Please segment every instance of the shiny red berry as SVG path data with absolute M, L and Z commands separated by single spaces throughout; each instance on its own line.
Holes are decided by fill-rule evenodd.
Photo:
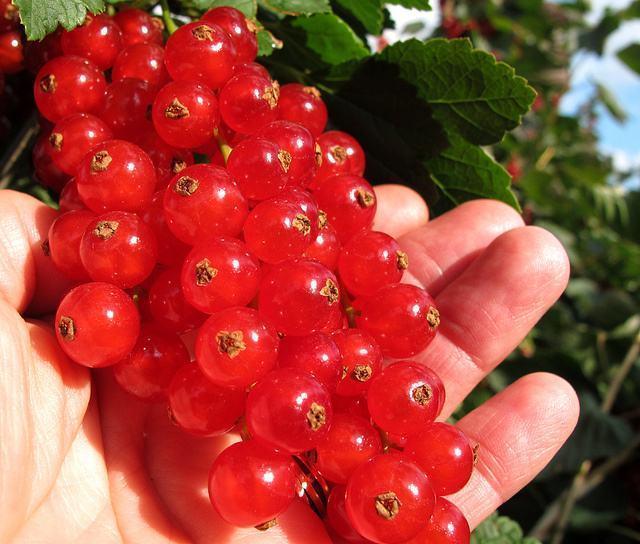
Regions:
M 76 210 L 61 214 L 51 225 L 48 236 L 50 255 L 56 267 L 69 279 L 89 281 L 89 276 L 80 258 L 80 244 L 84 233 L 87 227 L 95 218 L 95 214 L 89 211 L 81 210 Z
M 162 140 L 153 129 L 153 128 L 143 136 L 138 143 L 147 153 L 153 162 L 156 169 L 157 183 L 157 189 L 165 189 L 173 177 L 181 172 L 188 166 L 194 164 L 194 158 L 193 153 L 185 149 L 180 149 L 172 147 Z
M 168 227 L 164 215 L 163 201 L 164 195 L 164 190 L 155 193 L 147 207 L 140 214 L 141 219 L 153 230 L 158 246 L 158 262 L 166 266 L 181 265 L 190 248 L 175 237 Z
M 104 70 L 111 68 L 118 54 L 123 47 L 122 33 L 119 27 L 113 19 L 106 15 L 87 15 L 84 24 L 70 31 L 63 32 L 61 39 L 62 48 L 65 55 L 77 55 L 91 60 L 99 69 Z
M 24 69 L 24 48 L 22 38 L 22 34 L 18 31 L 9 31 L 0 34 L 0 71 L 9 74 L 13 74 L 19 72 Z
M 34 175 L 42 185 L 49 187 L 58 192 L 62 190 L 70 179 L 69 175 L 65 173 L 56 166 L 51 156 L 49 141 L 49 134 L 44 133 L 39 136 L 34 145 L 32 153 L 32 158 L 34 169 Z
M 113 19 L 120 29 L 122 33 L 122 40 L 125 47 L 135 44 L 153 44 L 162 45 L 163 41 L 163 33 L 164 25 L 160 19 L 153 17 L 143 10 L 134 8 L 125 8 L 114 15 Z
M 235 46 L 237 54 L 236 63 L 250 63 L 256 58 L 258 50 L 257 37 L 257 28 L 255 24 L 247 18 L 238 10 L 229 6 L 224 6 L 210 9 L 202 16 L 202 20 L 217 25 L 227 32 Z
M 248 62 L 246 63 L 238 63 L 234 65 L 233 70 L 233 75 L 235 76 L 243 74 L 259 76 L 268 79 L 272 78 L 269 72 L 264 66 L 256 62 Z
M 115 137 L 137 143 L 144 138 L 146 133 L 153 130 L 150 118 L 151 107 L 156 95 L 154 90 L 147 82 L 137 79 L 124 79 L 115 81 L 109 85 L 105 93 L 105 101 L 104 106 L 99 116 L 111 129 Z
M 322 134 L 327 123 L 328 115 L 327 109 L 321 97 L 320 93 L 317 88 L 294 83 L 284 85 L 280 90 L 279 111 L 280 119 L 295 122 L 307 128 L 316 139 Z
M 278 115 L 278 108 L 279 86 L 276 82 L 257 76 L 244 74 L 231 78 L 222 88 L 219 95 L 220 105 L 220 112 L 222 119 L 228 127 L 238 133 L 245 134 L 252 134 L 277 119 Z
M 112 80 L 117 81 L 129 78 L 138 79 L 147 82 L 152 88 L 156 89 L 168 82 L 169 77 L 164 64 L 164 48 L 159 45 L 151 43 L 140 43 L 124 48 L 118 56 L 113 67 L 112 74 Z
M 66 184 L 60 193 L 59 204 L 59 209 L 61 213 L 63 213 L 74 210 L 86 209 L 86 207 L 78 194 L 76 181 L 72 177 Z
M 321 149 L 322 157 L 322 162 L 314 182 L 314 186 L 321 184 L 323 179 L 336 175 L 341 175 L 346 174 L 358 176 L 363 176 L 365 169 L 365 155 L 362 148 L 355 138 L 344 132 L 338 131 L 327 131 L 318 137 L 317 141 Z
M 369 541 L 360 536 L 353 528 L 347 515 L 345 502 L 346 486 L 342 485 L 337 485 L 332 488 L 327 502 L 326 513 L 326 523 L 329 529 L 339 538 L 347 542 L 359 544 L 367 544 Z
M 103 367 L 115 364 L 127 355 L 136 343 L 141 325 L 137 309 L 129 295 L 114 285 L 103 283 L 85 283 L 71 290 L 64 298 L 58 308 L 55 320 L 56 336 L 63 351 L 75 362 L 88 367 Z
M 470 529 L 467 520 L 459 509 L 449 501 L 442 497 L 438 497 L 436 501 L 434 512 L 428 523 L 426 528 L 413 538 L 406 543 L 408 544 L 469 544 L 470 540 Z
M 315 240 L 307 247 L 303 253 L 303 257 L 307 259 L 314 260 L 322 264 L 330 270 L 334 271 L 337 269 L 341 246 L 335 230 L 326 220 L 326 215 L 323 211 L 319 217 L 319 228 Z
M 333 332 L 332 336 L 342 355 L 342 370 L 341 379 L 337 388 L 337 394 L 344 396 L 355 396 L 365 394 L 370 386 L 372 379 L 381 372 L 383 359 L 382 351 L 373 337 L 365 331 L 354 329 L 344 329 Z

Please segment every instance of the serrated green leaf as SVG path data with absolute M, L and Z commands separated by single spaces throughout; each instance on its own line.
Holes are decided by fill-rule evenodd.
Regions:
M 502 201 L 520 211 L 519 203 L 510 188 L 511 178 L 504 168 L 493 160 L 482 148 L 472 145 L 456 135 L 450 134 L 449 138 L 450 146 L 437 156 L 427 160 L 425 164 L 434 182 L 454 203 L 458 204 L 464 201 L 477 198 L 493 198 Z
M 254 18 L 257 12 L 257 0 L 190 0 L 190 6 L 200 11 L 205 11 L 216 7 L 227 6 L 233 7 L 239 10 L 247 17 Z
M 540 544 L 537 539 L 523 537 L 523 531 L 516 521 L 504 516 L 499 516 L 496 512 L 477 527 L 471 536 L 471 544 Z
M 361 40 L 345 22 L 334 14 L 318 14 L 307 17 L 299 17 L 293 20 L 291 24 L 294 28 L 304 30 L 306 46 L 318 55 L 321 60 L 327 64 L 334 65 L 367 57 L 370 53 Z
M 272 33 L 264 29 L 260 29 L 257 34 L 258 50 L 258 56 L 263 56 L 261 57 L 270 56 L 274 51 L 274 50 L 282 48 L 282 42 L 274 37 Z
M 14 0 L 14 4 L 19 8 L 20 17 L 28 39 L 33 40 L 41 40 L 48 34 L 53 32 L 60 24 L 69 31 L 83 23 L 88 12 L 97 13 L 104 11 L 105 5 L 104 0 Z
M 390 0 L 386 3 L 398 5 L 402 6 L 406 8 L 424 10 L 430 10 L 429 0 Z
M 266 9 L 284 15 L 291 15 L 295 16 L 304 15 L 310 15 L 318 13 L 328 13 L 332 11 L 328 0 L 260 0 L 260 5 Z
M 351 0 L 335 0 L 336 5 L 346 11 L 360 23 L 369 34 L 375 35 L 379 35 L 382 30 L 384 20 L 383 9 L 383 4 L 381 0 L 360 0 L 355 2 Z
M 493 56 L 483 51 L 473 49 L 470 41 L 464 39 L 456 40 L 433 39 L 423 43 L 414 39 L 387 47 L 381 54 L 382 59 L 400 66 L 400 76 L 417 87 L 420 95 L 433 107 L 435 116 L 449 131 L 454 130 L 471 143 L 486 145 L 499 142 L 507 131 L 511 130 L 520 124 L 522 116 L 528 111 L 535 97 L 535 92 L 522 77 L 516 75 L 513 68 L 502 62 L 497 62 Z
M 618 51 L 617 55 L 620 60 L 626 64 L 629 68 L 635 72 L 640 75 L 640 43 L 633 43 L 619 51 Z

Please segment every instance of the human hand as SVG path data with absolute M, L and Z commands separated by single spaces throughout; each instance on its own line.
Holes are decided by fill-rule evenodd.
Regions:
M 164 406 L 143 404 L 120 390 L 108 370 L 89 371 L 70 362 L 62 353 L 49 324 L 20 317 L 51 314 L 68 285 L 40 249 L 56 212 L 24 194 L 5 191 L 0 192 L 0 542 L 282 542 L 330 542 L 321 520 L 299 500 L 265 533 L 231 527 L 220 519 L 210 505 L 206 489 L 208 471 L 216 455 L 237 436 L 203 439 L 191 438 L 170 424 Z M 445 383 L 448 398 L 442 417 L 448 416 L 462 399 L 513 350 L 564 290 L 569 274 L 566 254 L 554 236 L 536 227 L 524 227 L 518 213 L 494 200 L 469 202 L 427 224 L 428 209 L 415 193 L 399 186 L 376 187 L 379 205 L 375 228 L 396 236 L 409 256 L 410 267 L 407 281 L 422 285 L 435 297 L 443 319 L 437 336 L 419 359 L 436 371 Z M 573 430 L 578 416 L 578 401 L 571 386 L 555 375 L 539 373 L 520 379 L 457 423 L 480 448 L 478 464 L 468 485 L 453 497 L 473 527 L 520 489 L 546 465 Z

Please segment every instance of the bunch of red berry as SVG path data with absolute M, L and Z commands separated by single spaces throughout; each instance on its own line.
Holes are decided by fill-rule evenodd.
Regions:
M 54 320 L 59 344 L 71 359 L 90 368 L 111 366 L 116 380 L 126 391 L 143 400 L 167 402 L 172 421 L 191 435 L 216 436 L 237 428 L 245 440 L 226 448 L 213 463 L 209 480 L 210 501 L 224 521 L 240 526 L 269 527 L 297 496 L 306 493 L 318 509 L 326 509 L 326 522 L 332 533 L 348 541 L 447 543 L 469 543 L 469 526 L 458 509 L 442 497 L 460 490 L 471 476 L 475 455 L 466 437 L 452 425 L 434 422 L 442 410 L 446 395 L 439 377 L 424 365 L 407 359 L 423 351 L 434 337 L 441 319 L 431 296 L 421 288 L 400 282 L 409 260 L 394 238 L 371 229 L 376 209 L 376 194 L 364 177 L 364 152 L 355 139 L 340 131 L 324 131 L 328 113 L 317 89 L 297 84 L 279 85 L 256 60 L 256 27 L 235 8 L 212 9 L 198 21 L 183 25 L 162 46 L 162 28 L 146 13 L 131 9 L 114 16 L 91 16 L 81 28 L 61 34 L 62 55 L 46 63 L 35 78 L 35 98 L 41 114 L 55 126 L 40 141 L 36 160 L 41 176 L 62 179 L 61 214 L 50 228 L 47 250 L 60 271 L 81 283 L 63 298 Z M 194 363 L 184 342 L 193 344 Z

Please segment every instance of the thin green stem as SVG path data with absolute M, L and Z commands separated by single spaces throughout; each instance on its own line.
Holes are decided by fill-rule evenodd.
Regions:
M 162 9 L 162 15 L 165 26 L 169 35 L 173 34 L 178 28 L 178 27 L 172 18 L 170 9 L 168 4 L 168 0 L 160 0 L 160 4 Z
M 622 363 L 616 372 L 610 384 L 602 404 L 602 410 L 607 413 L 610 412 L 615 402 L 624 382 L 640 355 L 640 332 L 635 338 L 626 355 Z
M 227 142 L 221 133 L 217 130 L 216 138 L 220 152 L 221 152 L 225 164 L 226 164 L 229 156 L 232 151 L 232 148 Z

